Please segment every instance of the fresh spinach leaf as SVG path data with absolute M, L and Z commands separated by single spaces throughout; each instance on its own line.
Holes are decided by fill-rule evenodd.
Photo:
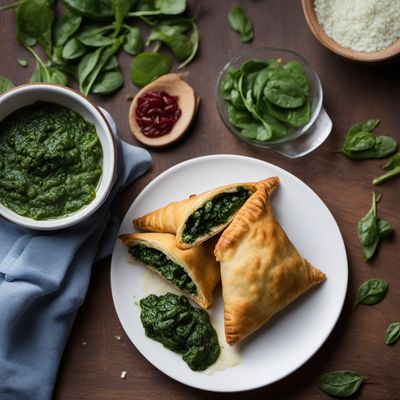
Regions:
M 96 55 L 94 55 L 92 60 L 89 59 L 87 65 L 83 67 L 82 76 L 79 72 L 79 66 L 78 68 L 78 72 L 80 79 L 80 89 L 83 94 L 88 95 L 91 91 L 94 84 L 103 69 L 118 50 L 126 38 L 124 36 L 120 36 L 111 46 L 98 49 L 99 53 Z
M 396 153 L 383 167 L 387 172 L 380 176 L 373 179 L 372 183 L 375 185 L 378 185 L 387 181 L 395 177 L 400 175 L 400 153 Z
M 52 8 L 52 1 L 48 0 L 26 0 L 21 2 L 17 9 L 16 15 L 17 21 L 17 36 L 21 43 L 31 47 L 32 38 L 40 43 L 44 48 L 48 55 L 51 55 L 52 45 L 52 27 L 54 20 L 54 12 Z M 29 39 L 30 43 L 27 42 Z
M 230 10 L 228 14 L 228 19 L 230 24 L 232 28 L 240 34 L 240 38 L 242 42 L 248 42 L 252 40 L 254 35 L 253 25 L 250 19 L 242 8 L 238 6 L 233 6 Z
M 131 0 L 112 0 L 112 6 L 115 17 L 115 26 L 114 37 L 117 36 L 120 31 L 122 27 L 123 21 L 129 12 L 132 2 Z
M 77 14 L 93 19 L 98 20 L 112 18 L 114 15 L 112 0 L 64 0 L 64 3 Z
M 112 93 L 116 91 L 123 85 L 124 81 L 123 75 L 118 71 L 110 71 L 102 74 L 97 78 L 94 85 L 93 84 L 92 92 L 96 94 L 107 95 Z
M 123 46 L 123 50 L 129 54 L 132 55 L 136 55 L 140 53 L 142 51 L 143 45 L 141 34 L 139 28 L 131 26 L 125 26 L 125 27 L 128 31 L 128 32 L 125 38 L 125 42 Z
M 1 94 L 10 89 L 14 87 L 16 86 L 9 80 L 9 79 L 4 76 L 1 76 L 0 74 L 0 94 Z
M 383 158 L 395 152 L 397 148 L 397 143 L 394 138 L 387 136 L 375 136 L 372 132 L 379 124 L 381 120 L 373 120 L 375 119 L 365 122 L 357 123 L 350 128 L 347 133 L 342 148 L 338 151 L 352 159 L 360 159 Z
M 133 17 L 137 17 L 157 15 L 163 15 L 161 14 L 170 15 L 175 15 L 182 14 L 186 9 L 186 0 L 149 0 L 141 0 L 136 3 L 135 7 L 135 11 L 129 13 L 128 16 Z
M 375 193 L 373 193 L 372 198 L 372 205 L 370 209 L 366 215 L 359 220 L 357 228 L 358 234 L 359 239 L 362 246 L 365 260 L 368 261 L 372 258 L 376 251 L 379 244 L 380 240 L 390 235 L 392 231 L 391 225 L 386 221 L 380 220 L 377 214 L 377 201 Z
M 385 335 L 385 343 L 388 345 L 394 344 L 400 337 L 400 322 L 395 322 L 388 325 Z
M 65 13 L 55 26 L 54 29 L 54 40 L 56 46 L 63 46 L 79 28 L 82 21 L 82 17 L 77 15 L 70 10 L 66 9 Z
M 107 25 L 105 26 L 90 26 L 83 29 L 79 34 L 77 38 L 80 42 L 86 46 L 95 47 L 103 47 L 111 45 L 115 43 L 116 41 L 112 34 L 113 29 L 113 25 Z
M 388 288 L 388 284 L 385 280 L 381 279 L 369 279 L 361 284 L 357 292 L 355 306 L 358 306 L 359 304 L 372 305 L 376 304 L 382 300 L 385 296 L 387 292 Z
M 143 52 L 138 55 L 133 61 L 131 66 L 130 75 L 132 82 L 136 85 L 140 87 L 147 85 L 147 84 L 170 71 L 172 64 L 171 58 L 165 55 L 159 53 L 149 52 Z
M 324 374 L 320 376 L 318 384 L 319 388 L 325 393 L 329 395 L 342 398 L 351 396 L 359 390 L 365 379 L 365 377 L 361 376 L 356 372 L 348 370 L 341 371 L 335 371 Z
M 67 41 L 67 42 L 62 49 L 62 57 L 66 60 L 75 60 L 79 58 L 85 54 L 87 50 L 86 46 L 83 45 L 79 40 L 74 37 Z
M 264 90 L 264 94 L 267 99 L 272 103 L 283 108 L 296 108 L 302 106 L 306 100 L 306 97 L 303 92 L 300 86 L 297 85 L 294 81 L 282 80 L 270 80 L 267 84 Z

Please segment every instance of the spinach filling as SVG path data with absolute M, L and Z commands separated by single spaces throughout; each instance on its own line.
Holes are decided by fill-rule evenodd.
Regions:
M 216 361 L 220 353 L 220 348 L 217 335 L 215 330 L 210 322 L 209 317 L 206 311 L 196 308 L 191 305 L 186 297 L 168 293 L 162 296 L 150 295 L 145 298 L 140 300 L 141 313 L 140 317 L 147 336 L 159 342 L 169 349 L 177 353 L 182 354 L 182 358 L 192 370 L 197 371 L 204 370 Z
M 190 277 L 182 267 L 171 260 L 162 252 L 156 249 L 148 247 L 144 245 L 138 244 L 130 248 L 129 251 L 133 256 L 144 263 L 153 267 L 167 280 L 172 283 L 180 289 L 186 291 L 195 296 L 198 294 L 196 286 Z
M 250 192 L 243 187 L 239 186 L 234 192 L 220 194 L 211 200 L 209 200 L 201 207 L 196 210 L 188 219 L 183 233 L 182 238 L 185 243 L 193 243 L 196 239 L 209 233 L 212 229 L 214 227 L 224 224 L 232 214 L 233 214 L 243 205 L 250 195 Z

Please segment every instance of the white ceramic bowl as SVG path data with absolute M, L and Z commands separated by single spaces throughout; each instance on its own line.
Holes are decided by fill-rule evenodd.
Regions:
M 30 84 L 24 85 L 11 89 L 0 96 L 0 121 L 13 112 L 19 109 L 39 101 L 54 103 L 67 107 L 77 112 L 85 119 L 94 124 L 103 150 L 103 156 L 102 175 L 97 190 L 95 199 L 90 203 L 81 209 L 73 213 L 62 217 L 39 220 L 35 220 L 31 218 L 20 215 L 11 210 L 0 203 L 0 215 L 9 220 L 21 226 L 32 229 L 41 230 L 54 230 L 64 228 L 75 224 L 83 220 L 96 211 L 106 199 L 110 192 L 113 184 L 116 172 L 116 146 L 112 131 L 105 117 L 101 111 L 95 104 L 79 93 L 69 88 L 57 85 L 40 83 L 38 84 Z

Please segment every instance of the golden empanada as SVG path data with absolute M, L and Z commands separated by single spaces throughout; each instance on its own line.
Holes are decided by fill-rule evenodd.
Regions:
M 183 291 L 201 306 L 207 309 L 211 307 L 213 302 L 212 293 L 220 278 L 219 262 L 218 264 L 213 253 L 215 241 L 208 242 L 185 251 L 176 248 L 175 243 L 175 235 L 168 233 L 136 233 L 120 235 L 120 239 L 129 248 L 129 252 L 137 259 L 145 264 L 164 278 L 176 287 Z
M 273 177 L 257 182 L 251 182 L 231 184 L 223 186 L 210 190 L 198 195 L 193 195 L 186 199 L 178 202 L 173 202 L 162 208 L 135 219 L 133 222 L 136 228 L 144 230 L 159 232 L 166 232 L 176 234 L 176 246 L 181 249 L 188 249 L 201 243 L 220 232 L 230 223 L 237 212 L 250 196 L 253 193 L 258 189 L 263 187 L 270 192 L 276 187 L 279 181 L 278 177 Z
M 325 279 L 325 275 L 302 257 L 290 241 L 280 225 L 274 218 L 269 200 L 269 193 L 264 187 L 253 194 L 239 211 L 232 222 L 222 234 L 215 248 L 216 259 L 221 262 L 221 279 L 223 292 L 225 333 L 228 344 L 233 344 L 240 341 L 262 326 L 276 313 L 281 310 L 309 288 Z

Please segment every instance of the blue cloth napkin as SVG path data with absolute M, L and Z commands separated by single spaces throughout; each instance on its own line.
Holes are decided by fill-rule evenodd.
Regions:
M 46 400 L 51 398 L 61 357 L 79 306 L 83 303 L 89 283 L 92 265 L 95 260 L 110 254 L 115 241 L 119 223 L 115 214 L 117 203 L 116 195 L 124 188 L 145 172 L 151 164 L 151 157 L 147 151 L 128 144 L 117 138 L 118 158 L 118 178 L 108 199 L 94 214 L 76 226 L 53 232 L 41 232 L 24 229 L 4 220 L 0 220 L 0 400 Z M 115 123 L 106 111 L 105 113 L 115 133 Z

